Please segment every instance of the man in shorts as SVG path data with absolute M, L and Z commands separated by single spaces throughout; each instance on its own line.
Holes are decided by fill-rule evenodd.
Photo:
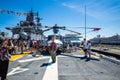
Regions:
M 84 39 L 83 45 L 83 49 L 85 54 L 85 58 L 87 58 L 87 51 L 88 47 L 86 39 Z

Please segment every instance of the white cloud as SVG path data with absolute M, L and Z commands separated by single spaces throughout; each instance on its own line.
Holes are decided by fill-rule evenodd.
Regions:
M 86 13 L 87 15 L 100 20 L 117 20 L 120 18 L 117 16 L 120 16 L 120 14 L 118 14 L 120 10 L 120 5 L 109 6 L 113 4 L 114 3 L 106 3 L 106 1 L 102 0 L 104 1 L 99 1 L 97 4 L 96 0 L 95 1 L 86 3 L 87 5 L 86 9 Z M 79 12 L 83 14 L 85 14 L 85 6 L 83 4 L 85 3 L 80 3 L 79 6 L 76 2 L 76 4 L 70 3 L 62 3 L 62 6 L 64 6 L 75 11 Z
M 77 6 L 69 4 L 63 3 L 62 4 L 63 6 L 73 9 L 77 9 Z

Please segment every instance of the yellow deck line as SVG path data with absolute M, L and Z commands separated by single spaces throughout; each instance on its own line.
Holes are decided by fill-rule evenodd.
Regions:
M 80 52 L 84 52 L 83 49 L 80 49 Z
M 18 59 L 30 53 L 32 51 L 25 51 L 27 52 L 23 52 L 23 54 L 18 54 L 11 56 L 10 61 L 13 61 Z
M 30 53 L 31 51 L 28 50 L 28 51 L 23 52 L 23 54 L 18 54 L 11 56 L 10 61 L 14 61 Z M 83 52 L 82 48 L 81 50 L 80 48 L 80 52 Z M 34 51 L 33 49 L 32 51 Z

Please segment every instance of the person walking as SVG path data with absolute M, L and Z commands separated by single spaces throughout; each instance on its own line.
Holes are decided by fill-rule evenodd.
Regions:
M 0 45 L 0 74 L 1 80 L 8 80 L 6 79 L 8 70 L 9 62 L 10 57 L 11 57 L 9 53 L 9 49 L 13 47 L 12 40 L 11 40 L 9 44 L 9 40 L 7 38 L 6 40 L 1 42 Z M 12 45 L 7 45 L 10 44 L 11 44 Z
M 19 44 L 21 52 L 21 54 L 23 54 L 24 42 L 24 40 L 22 39 L 20 39 Z
M 52 60 L 53 64 L 54 63 L 56 62 L 56 53 L 57 47 L 55 41 L 54 43 L 54 39 L 52 39 L 52 43 L 50 45 L 50 53 Z
M 87 44 L 88 46 L 88 50 L 87 51 L 89 55 L 89 58 L 91 58 L 91 42 L 89 40 Z
M 83 45 L 83 49 L 85 54 L 85 58 L 87 58 L 87 51 L 88 47 L 86 39 L 84 39 Z
M 34 49 L 35 49 L 32 55 L 34 57 L 37 55 L 35 54 L 39 54 L 39 57 L 41 55 L 39 49 L 39 47 L 40 45 L 38 40 L 37 39 L 34 43 Z

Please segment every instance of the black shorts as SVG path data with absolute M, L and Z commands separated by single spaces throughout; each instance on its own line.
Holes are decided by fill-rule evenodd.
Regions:
M 83 49 L 85 53 L 87 50 L 87 49 Z
M 26 47 L 27 47 L 27 45 L 23 45 Z
M 30 45 L 30 47 L 33 47 L 33 45 Z

